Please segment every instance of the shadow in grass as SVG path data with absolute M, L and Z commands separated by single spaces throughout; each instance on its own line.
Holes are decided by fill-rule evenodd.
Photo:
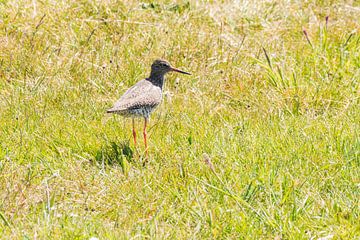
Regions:
M 132 149 L 130 148 L 129 143 L 128 141 L 123 141 L 119 143 L 113 142 L 102 147 L 96 152 L 95 159 L 96 161 L 104 166 L 107 165 L 111 165 L 118 164 L 124 171 L 125 167 L 125 161 L 132 162 L 133 157 L 134 153 Z

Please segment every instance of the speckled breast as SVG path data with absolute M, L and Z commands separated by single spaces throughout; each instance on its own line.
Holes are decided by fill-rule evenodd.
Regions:
M 151 113 L 157 106 L 158 105 L 154 106 L 136 107 L 130 109 L 128 109 L 124 111 L 118 112 L 118 114 L 127 117 L 141 117 L 148 118 Z

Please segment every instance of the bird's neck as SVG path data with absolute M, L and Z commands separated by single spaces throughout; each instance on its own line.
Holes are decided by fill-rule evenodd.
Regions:
M 164 81 L 164 74 L 155 72 L 151 72 L 150 77 L 147 79 L 155 85 L 161 88 L 162 89 Z

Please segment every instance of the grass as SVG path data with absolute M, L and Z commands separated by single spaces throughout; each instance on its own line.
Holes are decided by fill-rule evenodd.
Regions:
M 360 239 L 360 39 L 359 30 L 360 6 L 358 1 L 232 1 L 162 1 L 158 3 L 125 1 L 2 1 L 0 6 L 0 236 L 5 239 L 87 239 L 94 237 L 101 239 L 145 238 L 156 239 Z M 143 168 L 143 144 L 134 149 L 131 137 L 131 121 L 117 116 L 109 116 L 104 113 L 128 87 L 148 75 L 152 61 L 160 57 L 169 60 L 174 66 L 192 72 L 192 76 L 168 74 L 163 103 L 152 116 L 150 123 L 150 160 Z M 139 119 L 137 127 L 139 136 L 143 123 Z

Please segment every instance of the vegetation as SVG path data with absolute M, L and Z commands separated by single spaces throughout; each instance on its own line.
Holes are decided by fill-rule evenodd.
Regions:
M 359 1 L 236 1 L 161 1 L 157 3 L 130 1 L 15 1 L 0 0 L 0 235 L 5 239 L 114 239 L 132 238 L 171 239 L 360 239 L 360 9 Z M 132 143 L 131 120 L 104 113 L 125 90 L 137 81 L 148 76 L 151 63 L 155 58 L 164 58 L 180 69 L 191 72 L 192 76 L 168 74 L 163 103 L 153 114 L 150 122 L 149 161 L 144 168 L 144 150 L 141 140 L 142 120 L 136 121 L 140 145 L 136 149 Z

